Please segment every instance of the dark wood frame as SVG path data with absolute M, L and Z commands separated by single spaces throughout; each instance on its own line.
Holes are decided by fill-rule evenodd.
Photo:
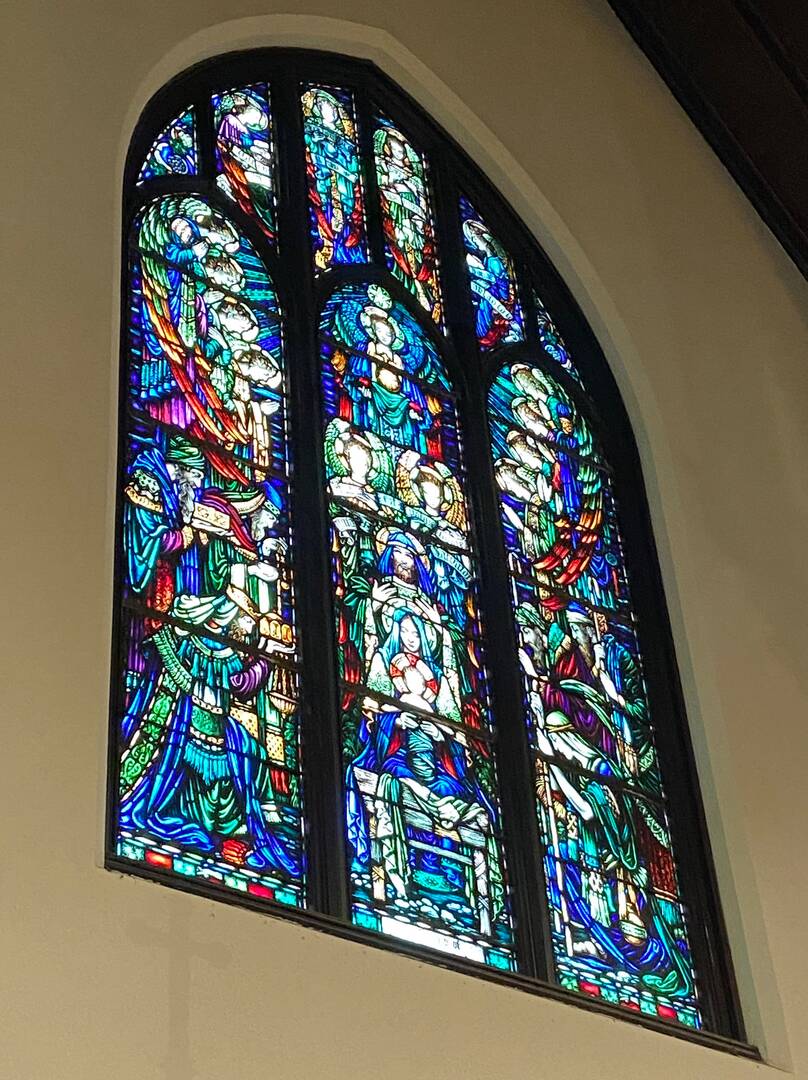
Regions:
M 682 0 L 608 0 L 613 11 L 804 277 L 808 277 L 808 219 L 804 182 L 808 133 L 808 72 L 800 62 L 800 48 L 790 48 L 794 42 L 804 43 L 808 29 L 808 8 L 795 2 L 788 17 L 791 40 L 775 30 L 761 0 Z
M 121 495 L 117 507 L 109 757 L 107 867 L 226 902 L 289 918 L 348 938 L 560 1000 L 744 1056 L 758 1056 L 745 1041 L 728 942 L 720 906 L 639 459 L 628 416 L 604 356 L 574 300 L 523 223 L 460 148 L 405 93 L 369 62 L 305 50 L 261 49 L 207 61 L 177 77 L 151 100 L 137 125 L 125 167 L 123 201 L 121 372 L 127 365 L 129 236 L 134 217 L 145 202 L 164 192 L 195 191 L 232 218 L 267 262 L 284 314 L 290 388 L 290 428 L 295 469 L 293 519 L 294 535 L 324 538 L 321 542 L 296 544 L 297 612 L 302 627 L 303 762 L 308 830 L 308 907 L 302 911 L 130 862 L 114 853 L 122 658 L 121 605 L 123 571 Z M 318 314 L 325 297 L 347 279 L 380 280 L 411 311 L 438 346 L 456 383 L 481 576 L 481 603 L 486 621 L 493 704 L 497 721 L 507 858 L 511 871 L 520 974 L 505 973 L 354 926 L 350 923 L 343 817 L 335 648 L 331 620 L 322 616 L 331 594 L 326 536 L 328 523 L 320 437 Z M 690 914 L 689 928 L 706 1028 L 699 1032 L 560 988 L 552 982 L 552 962 L 519 672 L 485 410 L 486 387 L 507 354 L 525 352 L 564 384 L 591 421 L 612 467 L 636 614 L 639 621 L 651 709 L 655 719 L 683 900 Z M 370 265 L 332 270 L 315 280 L 311 265 L 299 87 L 304 82 L 343 86 L 355 92 L 363 160 L 373 161 L 369 137 L 372 104 L 391 117 L 427 156 L 430 167 L 448 334 L 445 338 L 386 269 L 373 170 L 365 167 Z M 279 252 L 271 251 L 259 227 L 216 189 L 210 92 L 270 81 L 279 167 Z M 466 193 L 514 258 L 526 320 L 526 343 L 479 354 L 466 281 L 457 195 Z M 161 178 L 136 187 L 137 172 L 156 134 L 191 102 L 199 118 L 200 176 Z M 586 377 L 589 399 L 542 349 L 532 315 L 529 283 L 535 283 Z M 124 443 L 128 419 L 125 377 L 119 387 L 119 494 L 125 459 Z

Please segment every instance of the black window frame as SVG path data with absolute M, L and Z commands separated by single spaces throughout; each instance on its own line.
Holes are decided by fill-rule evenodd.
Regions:
M 524 223 L 459 145 L 404 91 L 370 61 L 305 49 L 261 48 L 206 60 L 172 79 L 145 107 L 132 137 L 123 179 L 118 470 L 109 754 L 106 868 L 161 882 L 175 888 L 282 917 L 362 942 L 745 1056 L 759 1056 L 747 1043 L 720 901 L 638 450 L 618 387 L 594 335 L 568 289 Z M 234 221 L 265 261 L 283 313 L 290 395 L 291 442 L 296 480 L 292 515 L 296 544 L 297 616 L 302 629 L 303 755 L 308 870 L 307 909 L 294 909 L 127 861 L 115 853 L 117 735 L 124 636 L 120 618 L 123 572 L 121 491 L 128 417 L 126 391 L 130 233 L 138 210 L 158 195 L 184 191 L 199 193 Z M 481 574 L 481 605 L 486 623 L 494 709 L 498 727 L 501 795 L 516 928 L 520 973 L 507 973 L 355 926 L 350 922 L 333 620 L 322 615 L 332 604 L 327 542 L 328 519 L 321 449 L 319 314 L 326 297 L 348 280 L 379 281 L 412 312 L 441 351 L 456 386 Z M 553 965 L 514 631 L 486 415 L 487 388 L 507 356 L 525 356 L 561 383 L 591 424 L 612 470 L 626 560 L 669 811 L 671 833 L 706 1027 L 697 1031 L 567 990 L 553 982 Z M 370 263 L 314 275 L 311 258 L 300 90 L 307 83 L 345 87 L 355 94 L 364 183 Z M 447 334 L 443 335 L 386 267 L 372 146 L 373 107 L 401 128 L 429 162 Z M 262 82 L 270 83 L 278 172 L 278 247 L 273 251 L 261 229 L 217 188 L 211 93 Z M 467 196 L 514 260 L 525 326 L 525 342 L 480 352 L 474 332 L 458 205 L 460 193 Z M 199 175 L 162 177 L 137 186 L 138 171 L 157 134 L 189 104 L 196 106 Z M 587 394 L 541 348 L 533 309 L 532 288 L 536 288 L 585 378 Z

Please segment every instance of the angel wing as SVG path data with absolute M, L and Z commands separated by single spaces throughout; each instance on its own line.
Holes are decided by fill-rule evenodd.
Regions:
M 344 348 L 363 352 L 367 350 L 368 337 L 367 332 L 361 321 L 363 295 L 359 292 L 347 292 L 339 297 L 338 303 L 328 305 L 322 323 L 322 329 L 336 339 Z
M 346 464 L 336 449 L 336 441 L 344 435 L 349 428 L 347 421 L 337 418 L 329 423 L 324 434 L 324 453 L 327 470 L 328 478 L 347 476 L 349 471 Z
M 563 517 L 556 521 L 557 537 L 549 552 L 536 563 L 537 569 L 555 572 L 554 577 L 559 585 L 567 586 L 576 582 L 588 569 L 602 531 L 604 515 L 603 510 L 603 481 L 594 466 L 589 461 L 576 461 L 575 466 L 578 470 L 578 479 L 581 486 L 581 505 L 577 520 L 573 521 Z
M 444 520 L 450 525 L 461 530 L 465 531 L 468 525 L 464 498 L 459 481 L 447 468 L 445 479 L 445 486 L 451 497 L 449 504 L 444 513 Z
M 416 467 L 421 458 L 416 450 L 406 450 L 398 459 L 395 469 L 395 484 L 398 495 L 407 506 L 414 507 L 420 506 L 420 501 L 412 486 L 411 470 Z
M 260 225 L 271 238 L 274 234 L 271 226 L 272 214 L 272 193 L 268 173 L 266 186 L 258 183 L 251 183 L 247 176 L 244 166 L 233 151 L 234 145 L 233 140 L 225 136 L 220 129 L 217 141 L 222 167 L 222 176 L 226 179 L 229 193 L 240 209 L 251 217 L 257 216 Z M 243 155 L 251 155 L 252 147 L 242 141 L 240 148 Z
M 142 291 L 148 315 L 166 357 L 176 384 L 194 417 L 199 435 L 213 437 L 217 443 L 248 444 L 248 434 L 239 421 L 226 410 L 210 379 L 211 365 L 201 348 L 195 326 L 195 297 L 188 289 L 188 275 L 183 270 L 179 270 L 181 294 L 179 312 L 172 312 L 172 284 L 169 270 L 159 257 L 155 257 L 152 253 L 164 252 L 170 238 L 169 219 L 182 216 L 182 200 L 176 199 L 172 208 L 162 199 L 152 205 L 143 220 L 140 236 L 142 255 Z
M 368 441 L 373 451 L 373 464 L 370 479 L 374 489 L 385 494 L 394 494 L 393 467 L 392 458 L 383 440 L 371 432 L 366 432 L 365 437 Z

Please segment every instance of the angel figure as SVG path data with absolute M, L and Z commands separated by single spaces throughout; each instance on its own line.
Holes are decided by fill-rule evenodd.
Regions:
M 230 223 L 195 196 L 167 196 L 152 203 L 144 213 L 139 238 L 144 316 L 144 332 L 151 352 L 166 359 L 172 383 L 159 393 L 146 386 L 148 371 L 141 372 L 142 387 L 152 401 L 158 399 L 156 418 L 184 427 L 191 435 L 231 450 L 249 445 L 250 434 L 236 410 L 233 398 L 232 344 L 238 340 L 246 348 L 253 333 L 254 316 L 246 302 L 225 296 L 224 283 L 232 284 L 235 263 L 231 256 L 239 247 L 238 236 Z M 205 455 L 223 476 L 245 484 L 248 478 L 230 458 L 209 447 Z
M 380 126 L 374 134 L 374 147 L 379 178 L 380 197 L 383 205 L 383 226 L 393 264 L 393 272 L 409 284 L 420 302 L 437 320 L 440 316 L 440 305 L 437 293 L 437 259 L 423 165 L 418 154 L 399 131 L 392 127 Z
M 417 329 L 407 311 L 393 300 L 389 292 L 378 284 L 358 287 L 327 315 L 326 334 L 336 340 L 329 362 L 336 373 L 339 392 L 337 412 L 340 417 L 385 439 L 436 456 L 441 455 L 441 415 L 445 409 L 442 399 L 431 391 L 428 384 L 449 388 L 437 351 Z
M 459 548 L 467 548 L 466 534 L 468 527 L 465 504 L 460 483 L 448 466 L 441 462 L 434 462 L 411 450 L 400 455 L 396 467 L 396 488 L 401 499 L 408 508 L 408 516 L 413 527 L 418 531 L 430 534 L 442 543 Z
M 392 311 L 392 299 L 387 291 L 373 284 L 368 289 L 368 301 L 361 310 L 358 320 L 367 338 L 366 356 L 349 354 L 344 379 L 345 389 L 354 404 L 354 415 L 357 423 L 370 429 L 383 438 L 393 440 L 402 445 L 415 445 L 426 449 L 424 427 L 431 423 L 426 398 L 419 386 L 406 377 L 405 364 L 401 354 L 405 343 L 404 331 Z
M 262 227 L 271 239 L 274 235 L 273 157 L 270 139 L 268 108 L 254 91 L 245 90 L 224 94 L 218 102 L 216 144 L 220 172 L 218 184 L 246 214 L 256 213 Z
M 328 476 L 328 490 L 332 497 L 350 505 L 371 510 L 379 510 L 379 494 L 389 495 L 392 489 L 392 467 L 389 453 L 381 439 L 371 433 L 355 429 L 345 420 L 337 418 L 329 423 L 324 436 L 325 453 Z
M 314 88 L 303 94 L 302 103 L 305 120 L 306 162 L 312 218 L 315 230 L 315 262 L 318 268 L 326 269 L 334 263 L 343 264 L 364 261 L 363 234 L 364 230 L 360 168 L 354 141 L 355 133 L 354 123 L 344 104 L 332 94 L 322 88 Z
M 540 443 L 529 433 L 518 427 L 508 432 L 505 440 L 508 453 L 495 463 L 495 478 L 501 491 L 510 498 L 502 501 L 503 513 L 521 537 L 521 549 L 530 559 L 539 560 L 552 547 L 556 539 L 555 523 L 562 509 L 561 501 L 552 484 L 553 462 L 552 451 Z
M 270 419 L 280 410 L 282 402 L 283 373 L 278 362 L 267 350 L 256 344 L 251 344 L 246 348 L 237 350 L 234 355 L 234 378 L 232 392 L 235 411 L 249 435 L 253 451 L 253 461 L 260 466 L 270 466 L 272 457 L 272 442 L 270 430 Z
M 518 340 L 520 334 L 514 330 L 520 319 L 518 312 L 518 300 L 507 254 L 481 221 L 470 218 L 463 222 L 463 231 L 466 248 L 466 260 L 469 271 L 471 288 L 475 298 L 476 330 L 480 345 L 484 348 L 491 348 L 502 342 Z
M 521 393 L 512 399 L 511 408 L 519 426 L 511 430 L 506 438 L 509 453 L 531 472 L 537 498 L 532 501 L 536 531 L 529 537 L 533 542 L 526 550 L 538 571 L 551 572 L 559 586 L 573 585 L 589 568 L 600 542 L 603 524 L 603 481 L 591 434 L 562 391 L 538 369 L 524 364 L 515 364 L 511 370 L 512 383 Z M 523 526 L 528 526 L 527 513 Z M 507 472 L 500 466 L 504 478 Z

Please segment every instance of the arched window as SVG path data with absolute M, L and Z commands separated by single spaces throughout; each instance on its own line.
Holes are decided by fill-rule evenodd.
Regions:
M 526 229 L 458 147 L 371 64 L 293 50 L 262 50 L 200 65 L 155 96 L 140 122 L 126 166 L 119 487 L 108 866 L 274 913 L 531 989 L 719 1042 L 743 1037 L 636 451 L 615 381 L 578 309 Z

